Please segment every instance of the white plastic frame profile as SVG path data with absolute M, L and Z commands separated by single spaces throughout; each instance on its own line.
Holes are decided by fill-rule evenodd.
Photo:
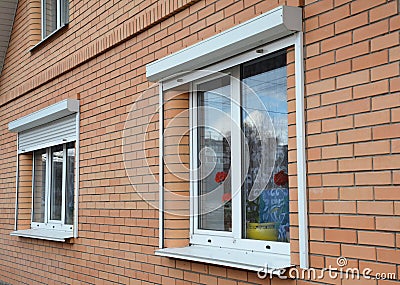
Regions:
M 34 222 L 33 219 L 34 200 L 32 198 L 31 213 L 31 229 L 43 229 L 68 231 L 72 233 L 74 232 L 75 224 L 75 220 L 72 226 L 65 223 L 65 208 L 66 190 L 66 186 L 67 156 L 68 156 L 67 149 L 67 143 L 62 145 L 63 156 L 62 173 L 62 182 L 61 180 L 62 189 L 61 216 L 59 220 L 52 220 L 51 217 L 52 206 L 51 205 L 51 194 L 52 180 L 54 168 L 54 159 L 51 147 L 46 148 L 46 158 L 47 156 L 46 171 L 45 205 L 44 214 L 44 222 Z M 33 154 L 32 189 L 32 197 L 34 197 L 35 165 L 35 158 Z M 75 196 L 75 190 L 74 193 Z
M 304 96 L 304 55 L 303 32 L 299 32 L 295 34 L 295 76 L 296 108 L 296 128 L 297 160 L 298 208 L 299 238 L 300 267 L 306 270 L 309 266 L 309 256 L 308 233 L 308 209 L 307 205 L 308 201 L 307 196 L 306 171 L 306 154 L 305 149 L 306 145 L 305 134 L 305 119 Z
M 42 41 L 49 37 L 59 30 L 66 23 L 62 23 L 62 16 L 63 18 L 62 11 L 62 2 L 60 2 L 64 0 L 56 0 L 56 29 L 53 31 L 48 35 L 46 35 L 46 26 L 47 20 L 46 18 L 47 14 L 45 10 L 46 9 L 45 5 L 47 0 L 41 0 L 41 37 Z
M 16 164 L 16 180 L 15 199 L 15 216 L 14 227 L 14 231 L 17 231 L 18 229 L 18 218 L 19 200 L 19 194 L 18 196 L 19 190 L 19 175 L 20 165 L 18 151 L 17 149 Z M 17 148 L 18 150 L 19 140 L 19 134 L 17 134 L 17 141 L 16 139 L 17 144 Z
M 163 136 L 164 128 L 164 98 L 162 82 L 160 82 L 159 85 L 159 247 L 160 249 L 164 248 L 164 134 Z
M 74 202 L 74 211 L 73 232 L 73 237 L 76 238 L 78 237 L 79 214 L 79 198 L 80 186 L 79 188 L 80 179 L 79 174 L 80 176 L 80 167 L 79 169 L 80 161 L 80 110 L 80 106 L 78 106 L 78 112 L 76 112 L 76 131 L 75 152 L 75 181 Z
M 250 250 L 262 253 L 273 258 L 274 255 L 279 255 L 286 256 L 287 262 L 290 263 L 290 244 L 285 242 L 255 240 L 242 238 L 242 226 L 243 221 L 242 216 L 242 196 L 239 192 L 243 181 L 241 181 L 242 166 L 241 155 L 233 155 L 242 153 L 242 143 L 240 139 L 233 139 L 231 142 L 231 178 L 232 188 L 236 192 L 232 192 L 232 232 L 205 230 L 199 228 L 198 219 L 200 212 L 198 200 L 198 178 L 193 170 L 197 168 L 198 138 L 196 131 L 197 129 L 196 115 L 197 105 L 197 85 L 220 77 L 226 74 L 230 75 L 231 101 L 230 103 L 231 127 L 232 138 L 241 138 L 240 124 L 241 113 L 240 70 L 239 65 L 250 60 L 264 56 L 276 50 L 265 47 L 257 48 L 258 51 L 262 50 L 266 52 L 258 52 L 255 50 L 251 50 L 243 54 L 240 60 L 234 60 L 220 63 L 223 73 L 217 73 L 213 76 L 211 75 L 196 80 L 192 83 L 191 94 L 192 99 L 191 112 L 190 116 L 193 120 L 194 125 L 190 128 L 192 132 L 190 149 L 193 157 L 191 168 L 194 176 L 191 180 L 191 193 L 190 197 L 192 197 L 191 206 L 194 210 L 194 215 L 189 216 L 194 229 L 191 233 L 190 238 L 190 243 L 195 245 L 212 246 L 242 250 Z M 285 46 L 280 45 L 276 45 L 277 50 L 284 48 Z M 226 70 L 226 62 L 228 66 L 235 65 Z M 292 41 L 287 43 L 288 46 L 292 45 Z M 263 258 L 259 260 L 260 264 L 263 262 Z
M 295 46 L 295 82 L 296 104 L 296 132 L 298 192 L 299 234 L 300 268 L 309 268 L 308 226 L 307 188 L 306 181 L 306 165 L 305 142 L 304 93 L 304 63 L 303 32 L 298 32 L 293 35 L 258 48 L 256 50 L 263 50 L 263 54 L 259 54 L 247 52 L 225 61 L 206 68 L 210 70 L 217 72 L 263 55 L 267 53 L 271 53 L 280 49 L 292 46 Z M 204 72 L 196 71 L 189 74 L 171 79 L 160 83 L 160 102 L 163 102 L 163 91 L 179 86 L 198 79 L 204 76 Z M 160 161 L 162 161 L 164 144 L 162 138 L 163 130 L 163 126 L 160 121 L 160 154 Z M 160 223 L 160 248 L 163 248 L 163 233 L 164 229 L 162 221 Z M 163 187 L 161 179 L 160 182 L 160 197 L 163 197 Z M 193 222 L 190 222 L 190 234 L 194 232 Z M 164 210 L 162 201 L 160 203 L 160 213 Z M 163 176 L 163 167 L 160 167 L 160 177 Z M 193 103 L 193 98 L 189 97 L 191 106 Z M 193 218 L 193 210 L 191 206 L 190 214 Z M 192 119 L 190 121 L 190 129 L 193 125 Z M 160 119 L 162 110 L 160 107 Z

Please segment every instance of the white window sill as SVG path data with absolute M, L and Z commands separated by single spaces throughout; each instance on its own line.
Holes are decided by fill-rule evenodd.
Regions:
M 15 236 L 24 237 L 28 238 L 41 239 L 53 241 L 64 242 L 68 239 L 73 237 L 73 232 L 71 231 L 54 230 L 46 229 L 42 229 L 36 229 L 20 230 L 12 232 L 10 235 Z
M 195 245 L 179 248 L 167 248 L 156 250 L 156 255 L 173 258 L 207 263 L 243 269 L 257 272 L 261 271 L 269 274 L 280 275 L 284 273 L 286 268 L 293 267 L 290 263 L 290 256 L 258 252 L 256 252 L 249 250 L 241 250 L 207 246 Z

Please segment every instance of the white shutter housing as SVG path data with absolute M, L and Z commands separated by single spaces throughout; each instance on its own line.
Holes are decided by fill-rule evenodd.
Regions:
M 69 115 L 69 116 L 59 119 L 53 122 L 42 125 L 29 130 L 23 131 L 18 134 L 19 138 L 18 152 L 21 153 L 27 152 L 52 146 L 76 140 L 76 115 Z
M 72 141 L 78 140 L 78 124 L 77 115 L 79 111 L 79 100 L 67 99 L 53 105 L 9 123 L 9 131 L 18 132 L 18 153 L 23 153 L 56 145 Z

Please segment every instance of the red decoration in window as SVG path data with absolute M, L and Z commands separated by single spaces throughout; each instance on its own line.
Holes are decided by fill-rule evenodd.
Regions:
M 217 172 L 215 177 L 215 181 L 218 183 L 222 183 L 226 178 L 227 177 L 227 173 L 223 171 L 221 172 Z
M 274 175 L 274 183 L 279 186 L 283 186 L 287 184 L 288 182 L 288 174 L 282 170 L 280 171 Z
M 231 200 L 232 199 L 231 194 L 232 193 L 224 193 L 222 197 L 222 202 L 227 202 Z

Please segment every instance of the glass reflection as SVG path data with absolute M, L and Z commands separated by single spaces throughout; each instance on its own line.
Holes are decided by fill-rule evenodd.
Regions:
M 33 213 L 32 220 L 33 222 L 42 223 L 44 222 L 45 214 L 45 198 L 46 170 L 46 161 L 47 159 L 46 150 L 38 150 L 33 153 L 34 161 L 34 165 L 33 198 Z
M 63 146 L 59 145 L 51 148 L 51 155 L 52 159 L 51 170 L 51 179 L 50 200 L 50 220 L 61 220 L 62 204 L 62 189 L 63 167 Z
M 198 90 L 198 146 L 199 152 L 198 156 L 199 170 L 199 182 L 198 187 L 200 216 L 199 214 L 199 228 L 209 230 L 228 231 L 232 230 L 231 182 L 230 171 L 231 158 L 230 147 L 231 126 L 230 119 L 231 108 L 230 101 L 230 78 L 226 76 L 221 78 L 216 79 L 197 85 Z
M 287 242 L 289 237 L 289 202 L 288 179 L 288 119 L 287 94 L 286 51 L 278 52 L 242 65 L 242 102 L 243 106 L 242 119 L 242 127 L 246 138 L 244 149 L 248 148 L 248 153 L 243 154 L 249 158 L 249 164 L 243 187 L 244 207 L 243 216 L 244 224 L 243 234 L 244 238 Z
M 45 36 L 44 34 L 45 38 L 57 29 L 57 0 L 43 0 L 44 4 L 45 20 Z
M 73 223 L 74 206 L 75 172 L 75 144 L 76 143 L 72 142 L 67 144 L 67 163 L 66 170 L 67 168 L 66 175 L 66 186 L 65 213 L 65 224 L 72 225 Z

